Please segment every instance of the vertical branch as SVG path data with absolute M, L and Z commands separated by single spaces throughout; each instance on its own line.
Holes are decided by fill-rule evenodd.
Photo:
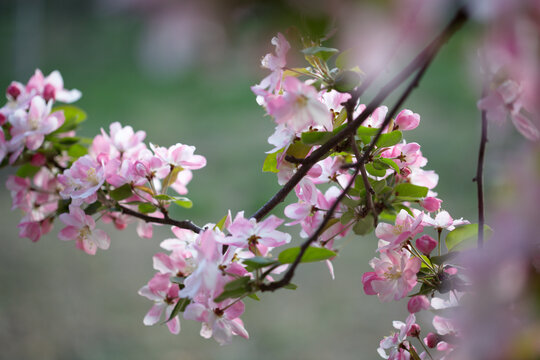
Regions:
M 485 222 L 484 205 L 483 172 L 484 162 L 485 148 L 487 141 L 487 120 L 486 111 L 482 109 L 481 116 L 481 137 L 480 141 L 478 159 L 476 176 L 473 180 L 477 183 L 478 214 L 478 247 L 481 248 L 483 247 L 484 237 L 484 224 Z M 485 86 L 484 88 L 483 95 L 485 95 L 486 91 Z

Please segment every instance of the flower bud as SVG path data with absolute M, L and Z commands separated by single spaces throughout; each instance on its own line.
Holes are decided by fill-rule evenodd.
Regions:
M 434 348 L 438 345 L 437 344 L 439 341 L 437 334 L 429 332 L 427 335 L 424 339 L 424 343 L 430 348 Z
M 55 100 L 55 94 L 56 90 L 53 85 L 49 84 L 48 84 L 44 86 L 43 97 L 47 102 L 50 100 Z
M 403 109 L 397 116 L 395 120 L 395 124 L 399 129 L 400 130 L 410 130 L 414 129 L 419 125 L 420 119 L 420 115 L 416 113 L 414 113 L 410 110 L 406 109 Z
M 412 324 L 410 328 L 408 332 L 407 331 L 407 336 L 414 337 L 418 337 L 420 333 L 421 329 L 419 325 L 417 324 Z
M 420 311 L 429 309 L 430 306 L 430 302 L 428 298 L 424 295 L 416 295 L 418 296 L 414 296 L 408 301 L 407 308 L 410 314 L 415 313 Z
M 435 197 L 427 197 L 420 201 L 420 205 L 427 211 L 429 212 L 433 212 L 439 210 L 442 202 L 442 200 Z
M 0 126 L 4 125 L 6 123 L 7 119 L 6 115 L 2 113 L 0 113 Z
M 6 94 L 10 96 L 13 100 L 16 100 L 22 92 L 22 89 L 20 85 L 14 82 L 12 82 L 8 87 L 6 91 Z
M 33 155 L 30 162 L 32 166 L 40 167 L 46 164 L 46 157 L 42 154 L 41 153 L 37 153 Z
M 416 246 L 423 254 L 428 255 L 434 250 L 437 245 L 437 241 L 428 235 L 424 235 L 419 238 L 415 241 Z

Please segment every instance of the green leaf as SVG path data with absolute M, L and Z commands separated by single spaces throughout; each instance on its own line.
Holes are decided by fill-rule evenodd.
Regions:
M 157 200 L 164 201 L 170 201 L 174 200 L 174 197 L 171 196 L 166 194 L 157 194 L 159 195 L 154 195 L 153 198 Z
M 30 164 L 27 163 L 19 167 L 16 173 L 16 176 L 23 178 L 32 177 L 40 170 L 40 167 L 34 166 Z
M 305 144 L 300 141 L 296 141 L 291 144 L 287 150 L 286 154 L 294 157 L 299 159 L 303 159 L 308 154 L 312 147 Z
M 380 148 L 383 147 L 388 147 L 393 146 L 399 143 L 402 139 L 403 135 L 401 131 L 396 130 L 389 133 L 382 134 L 379 138 L 376 143 L 376 146 Z
M 293 290 L 295 290 L 299 287 L 298 286 L 292 283 L 290 283 L 284 286 L 285 289 Z
M 251 287 L 249 283 L 250 281 L 250 276 L 246 276 L 232 281 L 226 284 L 223 292 L 217 297 L 213 300 L 217 303 L 221 302 L 229 298 L 238 298 L 251 291 Z
M 110 195 L 114 200 L 119 201 L 126 199 L 133 195 L 132 189 L 130 184 L 125 184 L 120 187 L 115 189 L 110 192 Z
M 342 215 L 340 220 L 343 225 L 345 225 L 355 218 L 355 213 L 353 209 L 350 209 Z
M 465 224 L 467 225 L 460 226 L 448 233 L 445 240 L 448 251 L 454 251 L 468 249 L 473 248 L 477 246 L 478 230 L 478 224 Z M 493 231 L 488 225 L 484 225 L 484 236 L 487 240 L 493 233 Z
M 265 172 L 269 172 L 278 173 L 279 171 L 277 168 L 277 155 L 281 152 L 275 152 L 267 155 L 264 161 L 262 171 Z
M 188 298 L 183 298 L 179 299 L 169 317 L 166 321 L 167 322 L 171 320 L 181 312 L 185 311 L 185 309 L 189 304 L 192 301 Z
M 455 251 L 454 252 L 450 252 L 442 255 L 440 256 L 433 256 L 430 258 L 432 263 L 439 265 L 441 265 L 446 262 L 454 258 L 458 255 L 459 255 L 459 252 Z
M 331 138 L 332 138 L 334 134 L 333 132 L 317 131 L 312 131 L 310 132 L 305 132 L 301 134 L 301 140 L 304 144 L 311 145 L 321 145 L 323 144 Z
M 394 224 L 396 219 L 396 213 L 391 211 L 387 209 L 384 209 L 378 216 L 378 220 L 392 224 Z
M 97 201 L 87 206 L 84 210 L 85 214 L 88 215 L 92 215 L 101 210 L 105 208 L 99 201 Z
M 399 167 L 392 159 L 384 158 L 380 158 L 376 160 L 379 162 L 381 162 L 385 164 L 389 167 L 396 171 L 398 174 L 400 171 Z
M 143 214 L 146 214 L 155 212 L 157 209 L 158 208 L 154 205 L 149 203 L 143 203 L 138 206 L 138 211 Z
M 223 230 L 224 225 L 228 217 L 228 214 L 225 215 L 225 216 L 221 218 L 219 222 L 214 226 L 214 230 L 215 229 Z
M 352 65 L 351 63 L 351 59 L 352 49 L 348 49 L 340 53 L 336 59 L 335 62 L 336 67 L 341 70 L 345 70 L 349 69 Z
M 301 259 L 301 263 L 322 261 L 336 256 L 337 254 L 335 252 L 325 248 L 313 247 L 308 247 Z M 286 264 L 293 263 L 300 254 L 300 247 L 293 247 L 283 251 L 278 255 L 278 259 L 282 264 Z
M 428 191 L 428 187 L 419 186 L 408 183 L 401 183 L 397 185 L 396 185 L 394 189 L 396 196 L 408 197 L 417 198 L 423 198 L 427 195 Z
M 192 208 L 193 204 L 193 203 L 189 198 L 185 197 L 175 197 L 173 202 L 177 205 L 182 207 L 185 208 Z
M 247 297 L 251 298 L 257 301 L 260 301 L 260 298 L 254 293 L 250 294 L 248 294 Z
M 338 116 L 334 119 L 334 127 L 337 127 L 343 124 L 344 124 L 347 119 L 347 112 L 345 108 L 343 108 L 340 112 Z
M 381 177 L 386 175 L 386 170 L 380 170 L 375 168 L 372 163 L 369 163 L 365 165 L 365 167 L 366 171 L 371 175 L 378 177 Z
M 65 119 L 64 124 L 50 135 L 60 134 L 71 131 L 76 129 L 78 125 L 85 120 L 87 116 L 85 112 L 81 109 L 75 106 L 71 105 L 63 105 L 61 106 L 57 106 L 53 108 L 51 112 L 63 111 Z
M 75 160 L 87 154 L 88 153 L 88 149 L 85 147 L 79 144 L 75 144 L 71 146 L 70 146 L 68 150 L 68 155 L 74 160 Z
M 372 215 L 368 214 L 367 216 L 363 218 L 358 220 L 358 221 L 353 227 L 353 232 L 358 235 L 365 235 L 369 233 L 373 230 L 374 224 L 374 219 Z
M 255 257 L 243 260 L 243 264 L 248 266 L 252 269 L 258 269 L 277 264 L 279 262 L 274 259 L 262 257 Z
M 372 187 L 376 194 L 379 194 L 386 186 L 386 182 L 383 178 L 383 180 L 375 180 L 370 178 L 369 181 Z
M 357 131 L 358 136 L 373 136 L 377 134 L 379 130 L 379 128 L 368 127 L 360 126 L 357 130 Z
M 357 87 L 361 80 L 360 75 L 355 72 L 351 71 L 345 71 L 338 74 L 334 80 L 334 89 L 338 91 L 343 93 L 348 92 L 352 90 Z
M 325 61 L 327 60 L 333 55 L 339 51 L 338 49 L 325 47 L 317 46 L 313 46 L 315 47 L 310 47 L 302 50 L 302 53 L 309 56 L 315 56 L 320 58 Z

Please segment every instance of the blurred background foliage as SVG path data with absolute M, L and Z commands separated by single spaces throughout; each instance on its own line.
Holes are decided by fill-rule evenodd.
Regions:
M 349 26 L 340 22 L 346 13 L 351 20 L 364 5 L 384 11 L 390 1 L 203 1 L 125 0 L 65 1 L 28 0 L 0 2 L 0 87 L 15 79 L 25 82 L 37 67 L 47 74 L 56 69 L 61 70 L 67 88 L 79 88 L 84 94 L 78 105 L 90 115 L 79 134 L 91 137 L 114 121 L 148 132 L 146 141 L 166 146 L 180 142 L 193 145 L 208 159 L 208 166 L 196 172 L 188 190 L 195 207 L 173 213 L 178 218 L 190 218 L 198 224 L 217 221 L 229 210 L 253 213 L 279 188 L 274 174 L 260 173 L 266 150 L 271 148 L 265 140 L 273 131 L 273 122 L 256 103 L 250 87 L 267 74 L 259 65 L 263 55 L 273 50 L 269 40 L 276 32 L 307 23 L 320 29 L 331 23 L 338 32 L 331 45 L 340 47 L 340 31 Z M 1 195 L 0 308 L 0 358 L 7 359 L 230 359 L 376 359 L 377 342 L 391 330 L 391 320 L 405 319 L 405 301 L 381 306 L 376 298 L 364 295 L 360 278 L 369 269 L 368 260 L 375 255 L 375 237 L 351 238 L 335 262 L 336 280 L 332 281 L 324 264 L 309 264 L 301 267 L 294 282 L 300 286 L 296 291 L 283 290 L 275 294 L 263 294 L 260 304 L 248 299 L 243 318 L 252 340 L 237 339 L 227 348 L 199 337 L 199 323 L 183 321 L 180 336 L 170 335 L 165 326 L 145 327 L 141 320 L 152 304 L 136 292 L 153 275 L 152 258 L 161 240 L 173 236 L 168 229 L 157 229 L 153 240 L 138 239 L 132 224 L 123 233 L 105 226 L 112 239 L 111 248 L 92 257 L 50 234 L 34 244 L 17 236 L 20 213 L 12 212 L 7 189 Z M 446 46 L 405 106 L 422 115 L 421 127 L 406 136 L 408 141 L 418 141 L 430 163 L 425 167 L 441 174 L 437 191 L 452 215 L 477 221 L 474 178 L 479 124 L 475 103 L 480 88 L 469 80 L 471 73 L 467 56 L 475 31 L 470 25 Z M 3 184 L 12 169 L 2 169 L 0 176 Z M 296 229 L 291 229 L 295 240 L 300 241 Z M 360 41 L 366 34 L 351 34 Z M 491 158 L 497 156 L 497 150 L 492 147 Z M 275 213 L 282 217 L 282 206 Z

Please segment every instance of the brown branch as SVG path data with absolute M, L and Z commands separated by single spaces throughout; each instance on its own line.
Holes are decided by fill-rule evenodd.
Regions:
M 361 114 L 345 128 L 312 153 L 311 155 L 304 159 L 303 163 L 297 171 L 291 178 L 273 197 L 251 216 L 258 221 L 268 214 L 273 208 L 283 201 L 286 197 L 307 173 L 310 169 L 316 163 L 333 148 L 355 131 L 363 122 L 395 89 L 415 72 L 418 68 L 422 68 L 420 74 L 424 73 L 433 58 L 443 45 L 463 24 L 466 20 L 467 16 L 464 9 L 460 8 L 454 18 L 436 38 L 414 59 L 407 66 L 382 88 Z M 401 104 L 409 94 L 407 91 L 397 104 Z M 379 133 L 371 144 L 370 152 L 381 133 Z M 421 75 L 413 83 L 413 87 L 416 86 Z M 369 156 L 369 152 L 365 152 L 364 157 Z M 386 124 L 382 128 L 389 124 L 385 120 Z
M 482 109 L 481 116 L 481 137 L 480 141 L 478 159 L 476 176 L 473 180 L 477 182 L 478 215 L 478 247 L 481 248 L 483 247 L 484 237 L 484 224 L 485 222 L 484 205 L 483 172 L 485 149 L 487 141 L 487 133 L 488 127 L 486 111 Z M 483 96 L 485 96 L 486 90 L 484 86 Z
M 176 226 L 180 228 L 186 229 L 199 233 L 204 230 L 204 229 L 187 220 L 180 221 L 169 218 L 167 214 L 163 218 L 159 218 L 146 215 L 130 209 L 122 205 L 118 204 L 115 206 L 118 207 L 122 213 L 141 219 L 147 222 L 157 223 L 167 225 Z

